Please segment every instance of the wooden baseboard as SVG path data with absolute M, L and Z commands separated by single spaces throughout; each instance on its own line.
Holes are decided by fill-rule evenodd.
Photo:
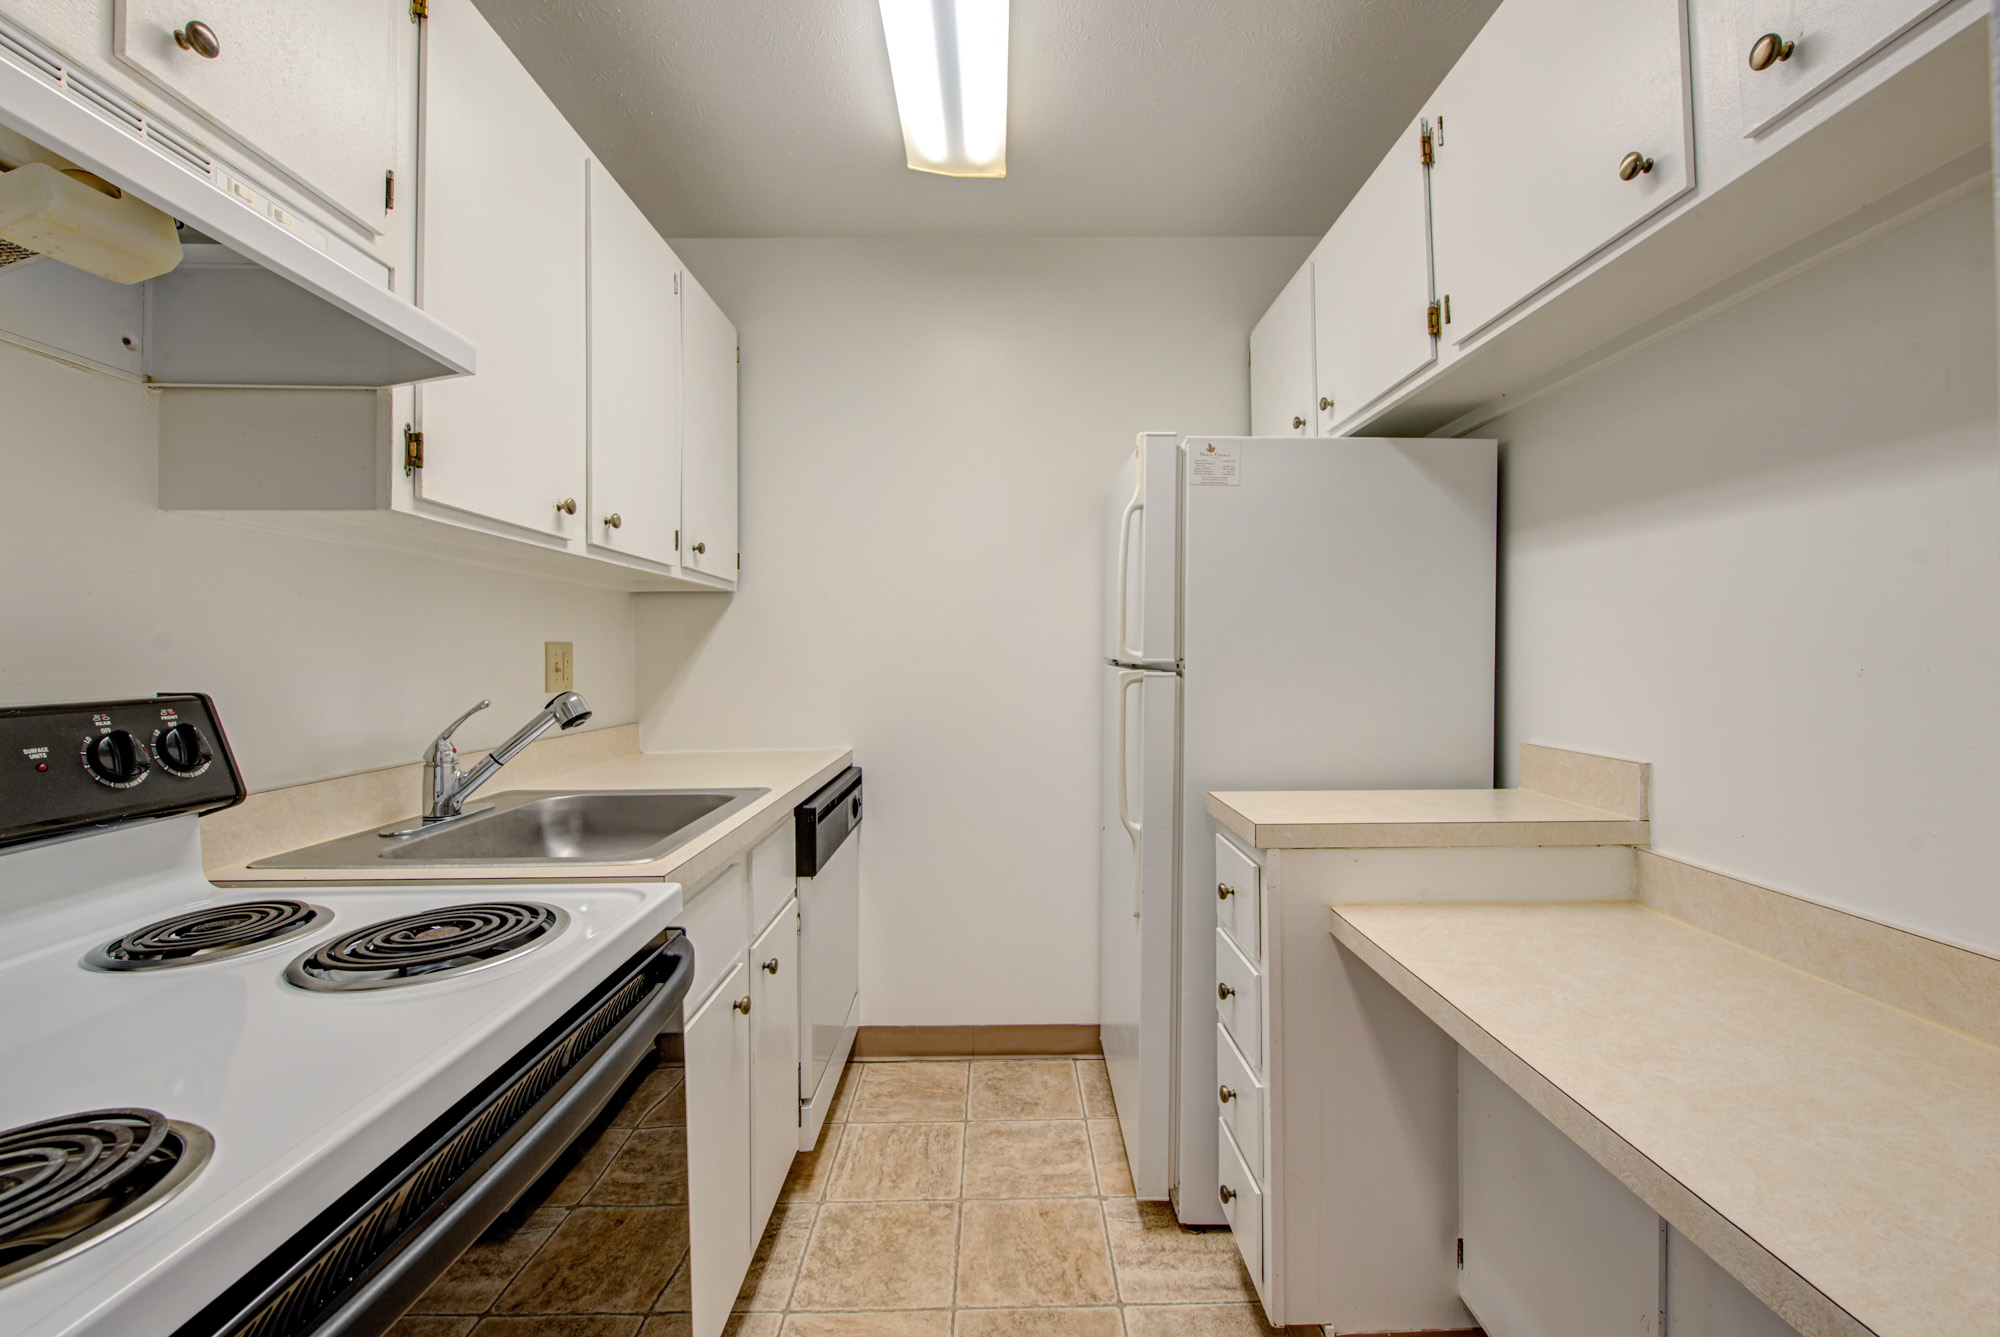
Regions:
M 862 1060 L 881 1059 L 1078 1056 L 1096 1056 L 1102 1053 L 1097 1025 L 992 1025 L 988 1026 L 861 1026 L 854 1041 L 853 1058 Z

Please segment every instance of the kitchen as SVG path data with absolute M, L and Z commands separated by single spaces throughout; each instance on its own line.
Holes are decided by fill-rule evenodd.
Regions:
M 1006 177 L 968 180 L 918 166 L 887 4 L 830 5 L 807 22 L 711 7 L 325 3 L 303 34 L 231 5 L 194 15 L 135 0 L 0 0 L 0 125 L 188 224 L 180 269 L 131 286 L 49 259 L 0 266 L 0 392 L 14 495 L 0 700 L 12 708 L 207 693 L 248 802 L 206 817 L 161 906 L 284 896 L 332 910 L 335 925 L 172 978 L 253 979 L 290 1016 L 284 966 L 377 913 L 350 872 L 244 866 L 420 814 L 426 744 L 458 715 L 466 768 L 568 689 L 592 714 L 533 743 L 465 806 L 531 793 L 769 790 L 654 863 L 652 922 L 686 928 L 699 974 L 670 1033 L 775 981 L 753 948 L 797 898 L 792 811 L 852 764 L 866 769 L 856 1057 L 812 1153 L 729 1200 L 741 1221 L 704 1228 L 702 1166 L 751 1155 L 759 1117 L 672 1093 L 687 1046 L 666 1045 L 541 1183 L 466 1256 L 495 1276 L 464 1303 L 411 1299 L 403 1332 L 1210 1332 L 1607 1331 L 1606 1305 L 1655 1294 L 1648 1332 L 1995 1331 L 2000 1220 L 1991 1144 L 1949 1120 L 1995 1095 L 1991 808 L 1995 387 L 1989 26 L 1985 5 L 1867 2 L 1839 22 L 1804 4 L 1706 0 L 1604 8 L 1540 0 L 1385 6 L 1001 6 Z M 1100 867 L 1127 839 L 1109 788 L 1106 515 L 1140 433 L 1167 431 L 1166 511 L 1255 493 L 1273 438 L 1496 442 L 1490 556 L 1484 742 L 1454 768 L 1294 766 L 1277 723 L 1244 724 L 1246 760 L 1165 794 L 1167 980 L 1142 1008 L 1180 1110 L 1124 1095 L 1100 955 L 1134 891 Z M 1453 901 L 1611 903 L 1662 936 L 1639 960 L 1704 961 L 1707 999 L 1833 983 L 1853 1034 L 1927 1018 L 1895 1052 L 1934 1124 L 1867 1124 L 1895 1157 L 1802 1142 L 1860 1202 L 1790 1179 L 1735 1088 L 1704 1089 L 1692 1110 L 1739 1110 L 1740 1141 L 1696 1121 L 1654 1127 L 1494 1009 L 1582 981 L 1451 975 Z M 91 1296 L 63 1272 L 190 1244 L 187 1189 L 119 1233 L 0 1289 L 0 1326 L 35 1332 L 175 1331 L 243 1271 L 191 1258 Z M 686 1226 L 714 1287 L 683 1297 L 670 1239 L 590 1301 L 531 1302 L 533 1260 L 611 1212 Z M 50 903 L 38 865 L 99 844 L 15 838 L 0 861 L 15 943 L 60 942 L 61 965 L 157 916 Z M 1254 1130 L 1218 1088 L 1216 928 L 1267 996 L 1227 1034 L 1267 1109 Z M 1557 1208 L 1474 1194 L 1473 1100 L 1563 1189 Z M 1412 832 L 1270 791 L 1491 790 Z M 174 1090 L 6 1083 L 0 1128 L 111 1105 L 173 1109 Z M 1409 1086 L 1310 1054 L 1349 996 L 1394 1031 Z M 1238 589 L 1256 635 L 1315 635 L 1315 583 L 1279 564 Z M 425 904 L 512 897 L 614 864 L 487 878 L 426 866 Z M 693 1184 L 649 1198 L 605 1167 L 683 1127 Z M 1180 447 L 1244 436 L 1240 494 L 1174 484 Z M 153 140 L 54 114 L 94 86 L 158 119 Z M 470 1000 L 559 958 L 543 950 L 490 973 L 379 995 Z M 1305 738 L 1343 718 L 1334 667 L 1286 699 Z M 328 68 L 374 50 L 371 79 L 279 79 L 283 50 L 310 42 Z M 1212 1166 L 1229 1144 L 1264 1206 L 1225 1225 Z M 1574 925 L 1507 920 L 1477 930 L 1538 960 Z M 201 193 L 150 172 L 171 135 L 212 159 Z M 1263 899 L 1210 897 L 1203 861 L 1233 852 Z M 1471 1219 L 1497 1199 L 1529 1248 L 1497 1258 Z M 1074 1269 L 1020 1250 L 1098 1221 Z M 67 1028 L 49 1018 L 9 1035 L 9 1054 L 51 1055 Z M 1725 1015 L 1652 1041 L 1663 1052 L 1743 1025 Z M 107 792 L 151 803 L 172 775 L 168 742 L 147 782 Z M 153 1285 L 185 1302 L 169 1322 L 126 1308 Z M 1201 669 L 1193 642 L 1123 670 Z M 1785 1210 L 1805 1202 L 1847 1224 L 1819 1239 Z M 1535 133 L 1546 115 L 1594 122 L 1586 141 Z M 1798 1073 L 1806 1109 L 1860 1107 Z M 1622 939 L 1591 943 L 1646 998 Z M 1188 696 L 1188 737 L 1234 718 Z M 1189 1160 L 1136 1145 L 1147 1116 Z M 274 1206 L 287 1237 L 318 1207 Z M 1637 1080 L 1645 1046 L 1602 1070 Z M 1608 59 L 1644 47 L 1644 78 Z

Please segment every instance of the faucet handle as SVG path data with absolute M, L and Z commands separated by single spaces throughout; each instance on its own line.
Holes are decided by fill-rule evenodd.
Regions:
M 441 756 L 450 745 L 450 740 L 456 729 L 474 714 L 488 708 L 491 704 L 490 699 L 482 699 L 468 709 L 443 730 L 431 744 L 429 751 L 432 756 Z

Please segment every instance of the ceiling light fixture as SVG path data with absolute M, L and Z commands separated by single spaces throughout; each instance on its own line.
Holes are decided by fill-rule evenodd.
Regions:
M 1005 177 L 1008 63 L 1009 0 L 879 0 L 909 167 L 914 170 L 961 177 Z

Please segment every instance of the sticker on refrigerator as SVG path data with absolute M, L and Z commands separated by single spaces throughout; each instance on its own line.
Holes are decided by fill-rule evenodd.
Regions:
M 1206 441 L 1198 444 L 1190 443 L 1190 485 L 1208 487 L 1220 486 L 1233 487 L 1240 485 L 1241 456 L 1241 443 Z

